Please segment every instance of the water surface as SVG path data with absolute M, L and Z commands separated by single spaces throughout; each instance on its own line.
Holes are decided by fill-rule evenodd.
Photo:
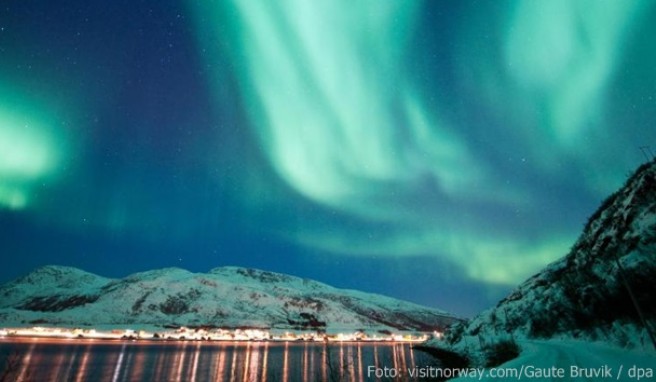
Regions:
M 411 344 L 381 342 L 377 343 L 359 342 L 334 343 L 292 342 L 147 342 L 113 341 L 82 339 L 27 339 L 5 338 L 0 340 L 0 367 L 6 370 L 8 365 L 12 380 L 43 381 L 261 381 L 305 382 L 316 381 L 367 381 L 390 380 L 390 378 L 377 378 L 385 368 L 396 370 L 398 377 L 391 380 L 415 380 L 408 375 L 409 370 L 437 364 L 433 358 L 412 348 Z

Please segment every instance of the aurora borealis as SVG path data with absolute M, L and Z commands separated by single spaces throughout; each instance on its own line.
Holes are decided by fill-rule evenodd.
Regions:
M 70 265 L 111 277 L 173 265 L 200 272 L 222 265 L 248 266 L 308 277 L 337 286 L 382 293 L 468 315 L 488 306 L 520 281 L 565 254 L 600 201 L 622 185 L 628 173 L 645 160 L 642 145 L 656 152 L 656 45 L 652 41 L 656 8 L 652 1 L 468 1 L 426 2 L 289 0 L 263 3 L 237 0 L 188 2 L 169 0 L 153 3 L 128 1 L 47 3 L 10 1 L 0 7 L 0 249 L 5 265 L 0 272 L 2 283 L 44 264 Z

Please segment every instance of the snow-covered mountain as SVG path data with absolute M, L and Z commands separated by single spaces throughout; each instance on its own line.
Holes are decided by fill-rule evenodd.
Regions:
M 368 331 L 391 330 L 414 330 L 419 331 L 440 330 L 456 321 L 456 317 L 441 311 L 379 295 L 350 290 L 342 290 L 315 281 L 260 270 L 232 267 L 216 268 L 207 273 L 194 273 L 178 268 L 168 268 L 134 274 L 122 279 L 108 279 L 74 268 L 59 266 L 45 266 L 0 288 L 0 326 L 23 325 L 51 325 L 85 327 L 119 327 L 123 326 L 160 327 L 167 325 L 224 327 L 228 328 L 249 327 L 280 329 L 305 329 L 335 331 L 362 329 Z
M 645 318 L 656 331 L 656 289 L 653 284 L 656 279 L 656 161 L 642 165 L 627 181 L 624 187 L 609 197 L 589 219 L 582 234 L 566 256 L 550 265 L 523 283 L 493 308 L 482 313 L 466 324 L 456 325 L 447 332 L 446 341 L 453 345 L 482 342 L 496 338 L 503 333 L 513 332 L 515 336 L 539 338 L 563 337 L 607 341 L 623 346 L 649 346 L 649 338 L 633 301 L 637 302 Z

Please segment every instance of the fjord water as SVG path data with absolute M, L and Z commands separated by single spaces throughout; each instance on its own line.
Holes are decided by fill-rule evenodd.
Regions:
M 414 349 L 408 343 L 367 342 L 328 343 L 292 342 L 152 342 L 106 341 L 82 339 L 61 340 L 43 339 L 6 339 L 0 339 L 0 369 L 12 364 L 10 372 L 13 380 L 58 381 L 273 381 L 377 381 L 375 370 L 381 371 L 385 368 L 398 370 L 398 380 L 413 380 L 407 371 L 420 367 L 435 366 L 437 362 L 430 356 Z

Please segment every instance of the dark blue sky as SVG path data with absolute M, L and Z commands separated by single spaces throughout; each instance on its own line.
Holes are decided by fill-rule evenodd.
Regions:
M 0 7 L 0 250 L 4 264 L 0 272 L 2 283 L 44 264 L 64 264 L 114 278 L 147 269 L 174 266 L 202 272 L 223 264 L 254 267 L 317 279 L 336 286 L 382 293 L 469 316 L 490 305 L 520 281 L 566 253 L 601 200 L 623 183 L 628 173 L 646 159 L 638 147 L 656 143 L 656 45 L 652 43 L 654 7 L 651 2 L 577 1 L 524 2 L 504 1 L 403 2 L 287 1 L 263 4 L 243 1 L 110 1 L 24 2 L 9 0 Z

